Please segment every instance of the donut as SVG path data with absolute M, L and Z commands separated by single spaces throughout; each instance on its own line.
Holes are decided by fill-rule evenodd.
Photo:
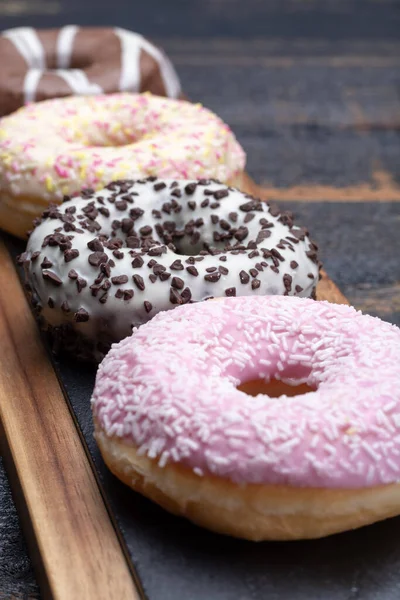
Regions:
M 139 34 L 120 28 L 81 28 L 74 25 L 69 25 L 60 29 L 38 30 L 28 27 L 21 27 L 3 31 L 0 36 L 0 55 L 2 59 L 0 67 L 0 117 L 10 113 L 27 103 L 72 95 L 90 95 L 122 91 L 133 92 L 150 91 L 155 94 L 176 98 L 181 95 L 180 83 L 173 67 L 164 53 Z
M 101 360 L 112 344 L 131 334 L 132 328 L 140 326 L 160 311 L 214 297 L 271 294 L 313 296 L 318 279 L 319 266 L 316 246 L 309 238 L 306 230 L 294 226 L 291 215 L 277 210 L 239 191 L 212 180 L 164 180 L 151 177 L 140 181 L 116 181 L 97 193 L 89 189 L 80 196 L 48 209 L 31 235 L 25 252 L 21 257 L 34 304 L 41 315 L 44 328 L 49 330 L 59 346 L 78 356 Z
M 61 202 L 64 195 L 76 194 L 83 188 L 101 189 L 111 181 L 128 178 L 137 179 L 148 176 L 172 177 L 181 179 L 214 177 L 226 183 L 233 184 L 240 180 L 245 164 L 245 155 L 230 129 L 214 114 L 200 105 L 194 105 L 184 101 L 163 98 L 147 94 L 122 93 L 113 95 L 76 97 L 51 100 L 27 106 L 0 121 L 0 227 L 11 233 L 23 237 L 32 226 L 32 220 L 41 214 L 50 202 Z
M 96 438 L 106 464 L 123 482 L 168 510 L 216 532 L 256 541 L 316 538 L 369 524 L 400 513 L 400 329 L 376 318 L 362 314 L 351 307 L 295 297 L 233 297 L 186 306 L 160 313 L 130 336 L 114 346 L 99 367 L 92 399 Z M 271 382 L 289 392 L 271 392 Z

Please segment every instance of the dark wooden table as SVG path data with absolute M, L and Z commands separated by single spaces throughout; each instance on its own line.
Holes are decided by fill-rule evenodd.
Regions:
M 24 25 L 47 27 L 69 23 L 119 25 L 147 34 L 164 46 L 177 67 L 187 94 L 214 110 L 230 124 L 248 153 L 248 170 L 257 182 L 267 187 L 271 199 L 286 203 L 310 229 L 320 244 L 323 259 L 328 272 L 356 307 L 400 325 L 400 98 L 400 7 L 397 1 L 353 0 L 298 1 L 294 0 L 168 0 L 148 0 L 143 3 L 120 0 L 107 3 L 96 0 L 28 0 L 19 2 L 0 0 L 0 29 Z M 39 597 L 5 474 L 0 462 L 0 599 Z M 356 580 L 352 597 L 364 597 Z

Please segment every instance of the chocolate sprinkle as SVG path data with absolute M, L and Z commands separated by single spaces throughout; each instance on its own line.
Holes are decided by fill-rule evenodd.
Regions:
M 234 287 L 229 288 L 225 289 L 225 295 L 228 297 L 232 297 L 236 296 L 236 288 Z
M 184 303 L 181 297 L 177 291 L 173 288 L 171 286 L 170 290 L 170 294 L 169 298 L 171 303 L 179 305 Z
M 190 301 L 192 297 L 192 294 L 189 288 L 187 286 L 181 293 L 181 297 L 183 301 L 183 303 L 186 303 Z
M 225 189 L 223 189 L 215 192 L 214 193 L 214 198 L 218 200 L 222 199 L 228 196 L 229 195 L 229 191 Z
M 69 302 L 65 301 L 61 304 L 61 310 L 66 313 L 70 312 L 70 308 L 68 303 Z
M 287 292 L 290 292 L 292 287 L 292 276 L 288 274 L 284 274 L 283 276 L 283 280 L 285 288 Z
M 107 262 L 108 258 L 106 253 L 98 251 L 97 251 L 92 254 L 89 255 L 88 260 L 89 264 L 93 266 L 97 267 L 101 264 Z
M 135 273 L 132 278 L 136 286 L 142 291 L 145 289 L 145 284 L 143 279 L 140 275 L 136 274 Z
M 43 270 L 42 275 L 44 279 L 50 282 L 56 286 L 58 286 L 62 285 L 62 281 L 54 272 L 47 270 Z
M 85 309 L 81 308 L 74 314 L 74 320 L 79 323 L 80 322 L 87 322 L 89 319 L 89 314 Z
M 150 313 L 153 307 L 151 303 L 148 301 L 144 301 L 144 306 L 146 313 Z
M 192 195 L 195 192 L 197 185 L 196 183 L 190 183 L 186 185 L 184 189 L 186 194 L 188 195 Z
M 64 251 L 64 258 L 65 262 L 69 262 L 79 256 L 79 250 L 77 249 L 70 249 Z
M 76 280 L 76 284 L 78 292 L 79 293 L 87 286 L 87 282 L 84 278 L 80 278 L 80 277 Z
M 204 279 L 209 282 L 214 283 L 218 281 L 220 279 L 221 275 L 219 272 L 214 272 L 204 276 Z
M 199 273 L 195 266 L 190 266 L 185 269 L 190 273 L 190 274 L 197 277 L 199 274 Z
M 98 238 L 95 238 L 87 243 L 87 247 L 94 252 L 103 252 L 104 248 L 102 243 L 100 242 Z
M 41 267 L 47 269 L 52 267 L 53 265 L 53 263 L 46 257 L 45 256 L 41 264 Z
M 119 275 L 121 276 L 116 276 L 111 278 L 111 281 L 113 285 L 119 285 L 124 284 L 128 282 L 128 276 L 126 275 Z
M 175 270 L 183 270 L 184 268 L 184 267 L 180 259 L 176 259 L 170 266 L 170 269 Z
M 181 278 L 177 277 L 173 277 L 171 281 L 171 286 L 177 289 L 182 289 L 184 286 L 184 282 Z
M 243 270 L 239 272 L 240 282 L 243 284 L 247 284 L 250 280 L 250 278 L 247 272 Z

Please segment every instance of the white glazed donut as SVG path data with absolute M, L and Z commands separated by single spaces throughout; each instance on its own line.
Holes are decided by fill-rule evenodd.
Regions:
M 213 530 L 253 540 L 315 538 L 368 524 L 400 513 L 400 329 L 348 307 L 301 298 L 254 296 L 221 299 L 161 313 L 131 336 L 115 345 L 99 367 L 93 397 L 96 437 L 106 463 L 122 481 L 169 510 Z M 270 383 L 285 385 L 286 391 L 271 391 Z
M 319 268 L 315 246 L 309 239 L 306 231 L 293 226 L 291 215 L 271 209 L 269 205 L 212 180 L 178 181 L 151 178 L 135 182 L 127 181 L 114 182 L 99 192 L 88 191 L 81 196 L 49 209 L 30 237 L 26 252 L 22 257 L 34 300 L 46 324 L 63 346 L 72 346 L 74 354 L 89 354 L 101 359 L 110 344 L 130 334 L 133 327 L 143 324 L 159 312 L 190 302 L 196 302 L 214 297 L 242 295 L 295 295 L 309 297 L 314 295 Z

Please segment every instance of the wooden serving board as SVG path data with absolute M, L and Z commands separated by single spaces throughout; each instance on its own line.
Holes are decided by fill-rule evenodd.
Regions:
M 181 598 L 230 600 L 234 598 L 264 598 L 265 569 L 258 568 L 265 562 L 271 562 L 273 544 L 251 544 L 214 535 L 168 514 L 122 485 L 108 472 L 94 443 L 89 402 L 95 375 L 95 368 L 70 361 L 59 362 L 49 356 L 28 305 L 15 265 L 15 255 L 24 249 L 22 243 L 5 236 L 0 242 L 0 338 L 3 342 L 0 368 L 0 407 L 2 452 L 44 597 L 60 600 L 122 600 L 146 597 L 150 600 L 163 600 Z M 346 299 L 324 272 L 318 287 L 317 299 L 346 304 Z M 230 555 L 236 565 L 234 571 L 220 557 Z M 245 590 L 257 590 L 250 597 Z

